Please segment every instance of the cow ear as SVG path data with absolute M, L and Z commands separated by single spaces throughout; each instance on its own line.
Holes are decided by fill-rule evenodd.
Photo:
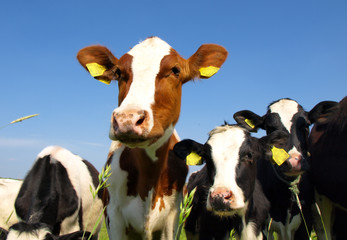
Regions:
M 202 158 L 200 153 L 202 152 L 203 146 L 203 145 L 199 143 L 189 139 L 188 139 L 177 142 L 173 149 L 174 153 L 180 158 L 186 160 L 187 165 L 202 165 L 203 163 L 203 158 Z
M 278 130 L 261 138 L 260 139 L 261 144 L 263 145 L 263 149 L 265 149 L 265 154 L 271 159 L 278 165 L 281 165 L 289 156 L 287 152 L 282 148 L 284 148 L 288 138 L 288 134 L 287 133 L 283 131 Z
M 338 107 L 338 103 L 334 101 L 323 101 L 314 106 L 313 109 L 308 113 L 308 117 L 311 123 L 324 123 L 330 115 L 337 111 Z
M 198 78 L 209 78 L 218 72 L 218 71 L 225 61 L 227 57 L 228 53 L 226 49 L 220 45 L 214 44 L 204 44 L 188 59 L 190 72 L 190 75 L 187 81 L 191 79 Z
M 118 60 L 106 47 L 100 46 L 90 46 L 80 50 L 77 55 L 77 58 L 81 65 L 96 79 L 109 85 L 111 81 L 116 79 L 115 70 L 115 66 Z
M 246 129 L 251 132 L 257 132 L 258 128 L 263 124 L 263 118 L 256 114 L 251 111 L 247 110 L 243 110 L 243 111 L 236 112 L 233 116 L 233 117 L 238 124 Z

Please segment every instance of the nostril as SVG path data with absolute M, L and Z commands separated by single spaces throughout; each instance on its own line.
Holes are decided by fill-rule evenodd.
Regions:
M 210 197 L 213 199 L 217 199 L 217 198 L 226 200 L 227 201 L 232 201 L 234 197 L 233 193 L 232 192 L 232 191 L 224 189 L 218 189 L 212 192 L 210 192 Z
M 137 126 L 139 126 L 143 124 L 147 116 L 147 112 L 145 111 L 140 111 L 136 114 L 138 114 L 138 119 L 135 124 Z
M 228 193 L 224 195 L 224 199 L 228 200 L 232 199 L 233 195 L 231 191 L 228 192 Z
M 144 123 L 145 118 L 144 114 L 143 117 L 142 115 L 138 121 L 137 121 L 135 125 L 138 126 L 142 125 L 143 121 Z
M 119 114 L 113 114 L 112 119 L 112 123 L 115 128 L 119 127 L 118 126 L 117 115 Z

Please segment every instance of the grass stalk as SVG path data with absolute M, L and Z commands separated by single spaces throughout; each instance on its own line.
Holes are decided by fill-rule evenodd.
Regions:
M 99 181 L 99 183 L 95 190 L 93 190 L 93 188 L 90 184 L 90 191 L 93 197 L 93 200 L 92 207 L 95 203 L 95 199 L 98 194 L 98 192 L 105 188 L 107 188 L 109 185 L 107 182 L 112 173 L 111 170 L 111 166 L 107 164 L 106 169 L 102 168 L 102 170 L 100 174 L 98 175 Z M 94 225 L 91 234 L 88 239 L 89 240 L 95 232 L 102 219 L 105 209 L 106 211 L 106 206 L 105 206 L 99 216 L 96 223 Z M 83 240 L 84 238 L 89 221 L 91 212 L 90 211 L 87 218 L 87 222 L 85 226 L 82 238 Z
M 21 122 L 28 119 L 38 116 L 40 114 L 32 114 L 34 115 L 30 115 L 23 117 L 19 118 L 7 124 L 0 127 L 0 129 L 1 129 L 9 125 L 16 123 Z
M 300 191 L 299 192 L 298 185 L 300 181 L 301 177 L 300 175 L 296 180 L 292 182 L 290 188 L 289 186 L 289 190 L 291 190 L 292 194 L 294 194 L 296 201 L 297 204 L 299 208 L 301 216 L 303 220 L 307 234 L 310 240 L 311 240 L 311 237 L 308 229 L 307 224 L 305 220 L 304 215 L 302 211 L 302 206 L 298 195 Z
M 315 203 L 316 208 L 318 213 L 320 217 L 321 222 L 324 230 L 326 240 L 327 239 L 328 240 L 327 232 L 325 226 L 321 212 L 319 207 L 317 203 Z
M 190 193 L 186 195 L 180 205 L 180 206 L 179 224 L 175 239 L 178 240 L 179 240 L 185 223 L 192 209 L 192 202 L 194 197 L 195 191 L 196 193 L 196 188 L 194 188 Z

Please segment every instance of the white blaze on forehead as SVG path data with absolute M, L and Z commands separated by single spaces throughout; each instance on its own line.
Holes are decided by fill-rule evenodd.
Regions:
M 210 190 L 212 191 L 219 187 L 227 188 L 231 190 L 235 197 L 236 205 L 240 207 L 240 208 L 244 206 L 244 197 L 242 189 L 237 185 L 236 180 L 236 169 L 239 162 L 239 153 L 241 146 L 245 139 L 245 134 L 244 130 L 238 127 L 234 126 L 225 126 L 221 127 L 218 127 L 211 132 L 211 137 L 208 142 L 211 147 L 211 156 L 216 170 L 216 174 L 214 179 L 214 183 Z
M 145 40 L 134 47 L 127 53 L 133 57 L 131 66 L 133 75 L 132 85 L 131 83 L 130 89 L 126 97 L 120 106 L 116 111 L 122 111 L 126 109 L 137 110 L 145 110 L 149 112 L 149 113 L 153 122 L 151 106 L 155 100 L 154 96 L 155 92 L 155 81 L 156 77 L 159 72 L 160 68 L 160 64 L 163 57 L 170 54 L 171 47 L 167 43 L 160 39 L 156 37 L 152 37 Z
M 271 105 L 270 108 L 269 107 L 271 113 L 278 113 L 280 117 L 282 123 L 289 133 L 291 132 L 292 120 L 293 116 L 298 112 L 298 103 L 292 100 L 287 99 L 283 99 Z

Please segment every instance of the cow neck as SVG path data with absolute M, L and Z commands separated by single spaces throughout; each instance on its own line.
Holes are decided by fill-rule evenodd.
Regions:
M 147 196 L 150 190 L 157 187 L 159 184 L 160 179 L 164 176 L 163 174 L 167 174 L 168 162 L 168 152 L 173 149 L 174 144 L 178 142 L 178 140 L 175 135 L 176 134 L 171 134 L 168 140 L 158 148 L 155 152 L 156 159 L 155 161 L 147 154 L 147 150 L 142 148 L 133 148 L 125 147 L 121 155 L 120 160 L 120 168 L 128 173 L 127 188 L 127 196 L 135 196 L 139 195 L 144 201 Z
M 144 149 L 146 154 L 152 161 L 156 161 L 158 159 L 157 152 L 158 150 L 162 148 L 165 144 L 174 134 L 174 128 L 171 124 L 170 127 L 165 130 L 164 135 L 155 142 L 149 146 L 145 148 Z

